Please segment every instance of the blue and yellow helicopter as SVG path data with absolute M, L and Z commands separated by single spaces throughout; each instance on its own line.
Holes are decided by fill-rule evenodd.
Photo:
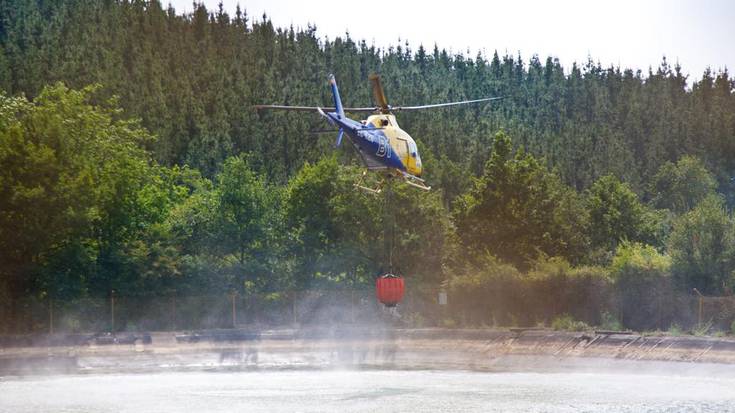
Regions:
M 267 109 L 305 111 L 316 111 L 338 130 L 338 134 L 335 146 L 339 148 L 345 132 L 368 170 L 363 173 L 363 179 L 367 171 L 381 171 L 388 177 L 398 177 L 404 179 L 407 184 L 423 190 L 430 190 L 421 177 L 423 168 L 416 144 L 409 134 L 399 127 L 393 112 L 437 108 L 498 100 L 503 97 L 493 97 L 453 102 L 415 106 L 392 106 L 388 104 L 378 75 L 372 74 L 369 78 L 373 88 L 373 94 L 377 107 L 343 107 L 334 75 L 330 74 L 329 81 L 334 101 L 334 107 L 289 106 L 281 105 L 258 105 L 254 106 L 258 111 Z M 345 112 L 373 112 L 366 120 L 358 121 L 346 117 Z M 362 179 L 356 186 L 361 189 L 376 193 L 381 191 L 381 185 L 374 189 L 361 186 Z

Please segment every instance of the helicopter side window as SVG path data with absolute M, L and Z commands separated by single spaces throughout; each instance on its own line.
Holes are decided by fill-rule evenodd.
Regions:
M 388 126 L 389 125 L 389 121 L 386 119 L 382 119 L 381 122 L 381 126 L 384 127 Z
M 414 142 L 410 142 L 409 145 L 409 150 L 412 157 L 416 158 L 417 156 L 417 150 L 416 146 Z

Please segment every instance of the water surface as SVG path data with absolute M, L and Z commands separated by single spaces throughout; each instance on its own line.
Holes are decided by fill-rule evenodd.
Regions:
M 152 374 L 99 374 L 60 376 L 11 377 L 0 378 L 0 412 L 271 412 L 275 411 L 292 412 L 354 411 L 361 412 L 435 411 L 524 412 L 735 412 L 735 378 L 718 378 L 702 376 L 679 376 L 630 374 L 473 372 L 467 371 L 302 370 L 272 371 L 234 372 L 176 372 Z

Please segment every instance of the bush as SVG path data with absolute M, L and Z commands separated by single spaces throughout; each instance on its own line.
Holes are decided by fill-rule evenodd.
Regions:
M 512 316 L 516 313 L 521 312 L 524 308 L 520 295 L 522 291 L 521 284 L 521 275 L 517 269 L 511 265 L 504 263 L 492 256 L 486 256 L 479 259 L 478 263 L 464 263 L 464 268 L 459 269 L 448 281 L 448 293 L 450 297 L 448 310 L 452 313 L 458 315 L 463 325 L 480 325 L 492 323 L 496 325 L 511 325 L 515 323 Z
M 672 336 L 679 336 L 683 335 L 683 331 L 680 326 L 676 323 L 672 323 L 670 327 L 669 326 L 668 334 Z
M 604 330 L 615 331 L 622 331 L 623 327 L 618 318 L 609 312 L 603 312 L 601 316 L 601 321 L 600 328 Z
M 731 333 L 735 335 L 735 321 L 734 319 L 731 325 Z
M 550 258 L 537 261 L 532 269 L 525 278 L 523 297 L 525 301 L 522 311 L 529 314 L 533 317 L 530 321 L 534 323 L 544 320 L 550 320 L 559 315 L 566 314 L 577 320 L 581 320 L 590 325 L 596 325 L 601 323 L 601 315 L 606 311 L 611 311 L 615 304 L 613 286 L 608 270 L 604 268 L 588 266 L 575 268 L 561 258 Z
M 692 330 L 692 334 L 696 336 L 704 336 L 708 335 L 713 325 L 712 321 L 711 320 L 701 325 L 699 325 Z
M 565 314 L 554 319 L 551 324 L 552 329 L 559 331 L 583 331 L 590 330 L 590 326 L 587 324 L 581 321 L 574 320 L 574 318 L 567 314 Z
M 624 326 L 639 331 L 663 329 L 675 319 L 677 306 L 671 305 L 674 301 L 674 290 L 670 274 L 671 260 L 669 256 L 659 253 L 653 246 L 636 243 L 624 242 L 618 248 L 611 267 L 611 273 L 614 279 L 618 293 L 621 312 L 621 321 Z
M 624 242 L 617 248 L 611 269 L 613 274 L 618 276 L 623 275 L 630 270 L 645 271 L 653 273 L 669 274 L 671 266 L 671 258 L 667 255 L 661 254 L 652 246 L 644 244 Z

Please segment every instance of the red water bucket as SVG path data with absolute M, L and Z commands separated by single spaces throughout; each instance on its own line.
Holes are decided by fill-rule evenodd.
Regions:
M 386 306 L 392 307 L 399 303 L 404 296 L 405 288 L 403 278 L 392 274 L 386 274 L 376 279 L 376 293 L 378 300 Z

